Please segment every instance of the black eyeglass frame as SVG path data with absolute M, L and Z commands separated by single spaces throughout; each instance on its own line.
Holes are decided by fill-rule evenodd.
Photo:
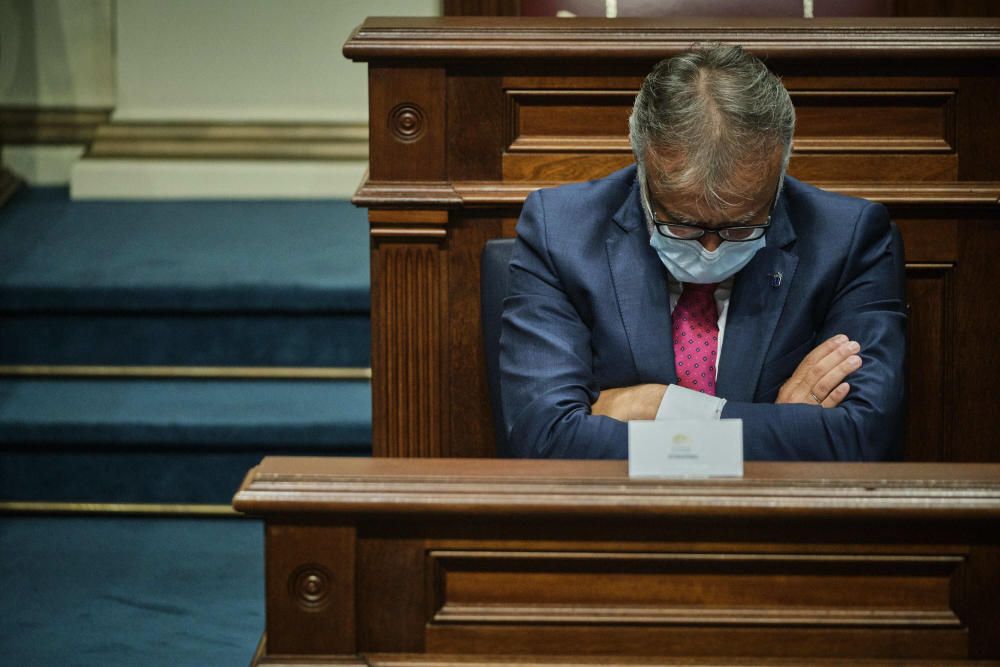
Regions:
M 710 227 L 702 223 L 692 223 L 666 222 L 659 220 L 653 210 L 647 194 L 646 205 L 648 212 L 657 232 L 662 236 L 675 240 L 697 240 L 703 237 L 708 233 L 717 233 L 722 240 L 729 242 L 748 242 L 760 239 L 771 225 L 772 217 L 777 204 L 783 179 L 780 178 L 768 210 L 768 215 L 765 223 L 758 225 L 737 225 L 722 227 Z M 668 227 L 680 227 L 701 232 L 694 236 L 682 237 L 669 233 Z M 759 234 L 752 234 L 745 238 L 727 238 L 727 232 L 733 230 L 760 230 Z

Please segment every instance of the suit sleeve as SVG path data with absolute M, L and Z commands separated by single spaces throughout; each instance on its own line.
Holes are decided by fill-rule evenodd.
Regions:
M 869 203 L 859 214 L 848 254 L 832 302 L 816 340 L 821 341 L 842 332 L 860 343 L 863 366 L 846 378 L 851 388 L 847 398 L 837 408 L 827 409 L 813 405 L 727 402 L 722 413 L 723 418 L 743 419 L 745 458 L 757 460 L 832 460 L 873 461 L 898 457 L 904 413 L 905 306 L 903 293 L 892 252 L 889 218 L 884 206 Z
M 500 347 L 501 394 L 511 447 L 518 456 L 536 458 L 627 458 L 627 426 L 624 422 L 591 414 L 591 406 L 598 396 L 599 388 L 593 372 L 590 332 L 567 293 L 549 251 L 542 191 L 537 191 L 526 200 L 517 229 L 518 234 L 510 266 L 510 292 L 505 300 Z

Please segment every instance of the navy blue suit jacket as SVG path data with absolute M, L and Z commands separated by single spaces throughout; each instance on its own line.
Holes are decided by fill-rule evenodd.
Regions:
M 897 456 L 904 409 L 905 310 L 892 256 L 889 218 L 884 207 L 864 200 L 828 193 L 787 176 L 762 250 L 737 274 L 731 295 L 717 379 L 717 395 L 728 399 L 722 417 L 743 419 L 746 460 L 878 460 Z M 501 393 L 511 448 L 523 457 L 627 458 L 627 424 L 590 413 L 601 389 L 649 383 L 675 384 L 667 271 L 650 245 L 633 166 L 598 180 L 534 192 L 524 204 L 510 267 L 511 288 L 504 309 L 501 343 Z M 852 387 L 846 400 L 833 410 L 805 404 L 773 404 L 778 391 L 807 353 L 824 340 L 840 332 L 860 342 L 863 366 L 846 378 Z M 780 286 L 772 286 L 771 274 L 782 273 Z

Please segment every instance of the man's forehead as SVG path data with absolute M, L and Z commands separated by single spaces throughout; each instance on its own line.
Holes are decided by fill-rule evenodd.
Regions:
M 714 209 L 724 212 L 754 205 L 771 196 L 780 172 L 780 152 L 775 157 L 767 168 L 762 168 L 758 165 L 747 165 L 738 168 L 726 179 L 728 185 L 719 197 L 709 197 L 701 183 L 678 186 L 672 182 L 669 175 L 680 173 L 687 167 L 684 156 L 661 149 L 657 151 L 649 150 L 644 161 L 644 173 L 650 194 L 662 203 L 671 202 L 671 208 L 678 207 L 686 208 L 695 207 L 703 214 Z

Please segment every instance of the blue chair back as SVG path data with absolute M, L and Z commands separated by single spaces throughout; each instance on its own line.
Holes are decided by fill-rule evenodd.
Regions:
M 481 299 L 481 320 L 488 388 L 493 419 L 497 456 L 504 457 L 512 456 L 507 444 L 507 433 L 501 403 L 499 364 L 501 324 L 503 309 L 503 302 L 509 290 L 509 264 L 514 244 L 514 239 L 489 240 L 485 245 L 481 259 L 480 293 Z

